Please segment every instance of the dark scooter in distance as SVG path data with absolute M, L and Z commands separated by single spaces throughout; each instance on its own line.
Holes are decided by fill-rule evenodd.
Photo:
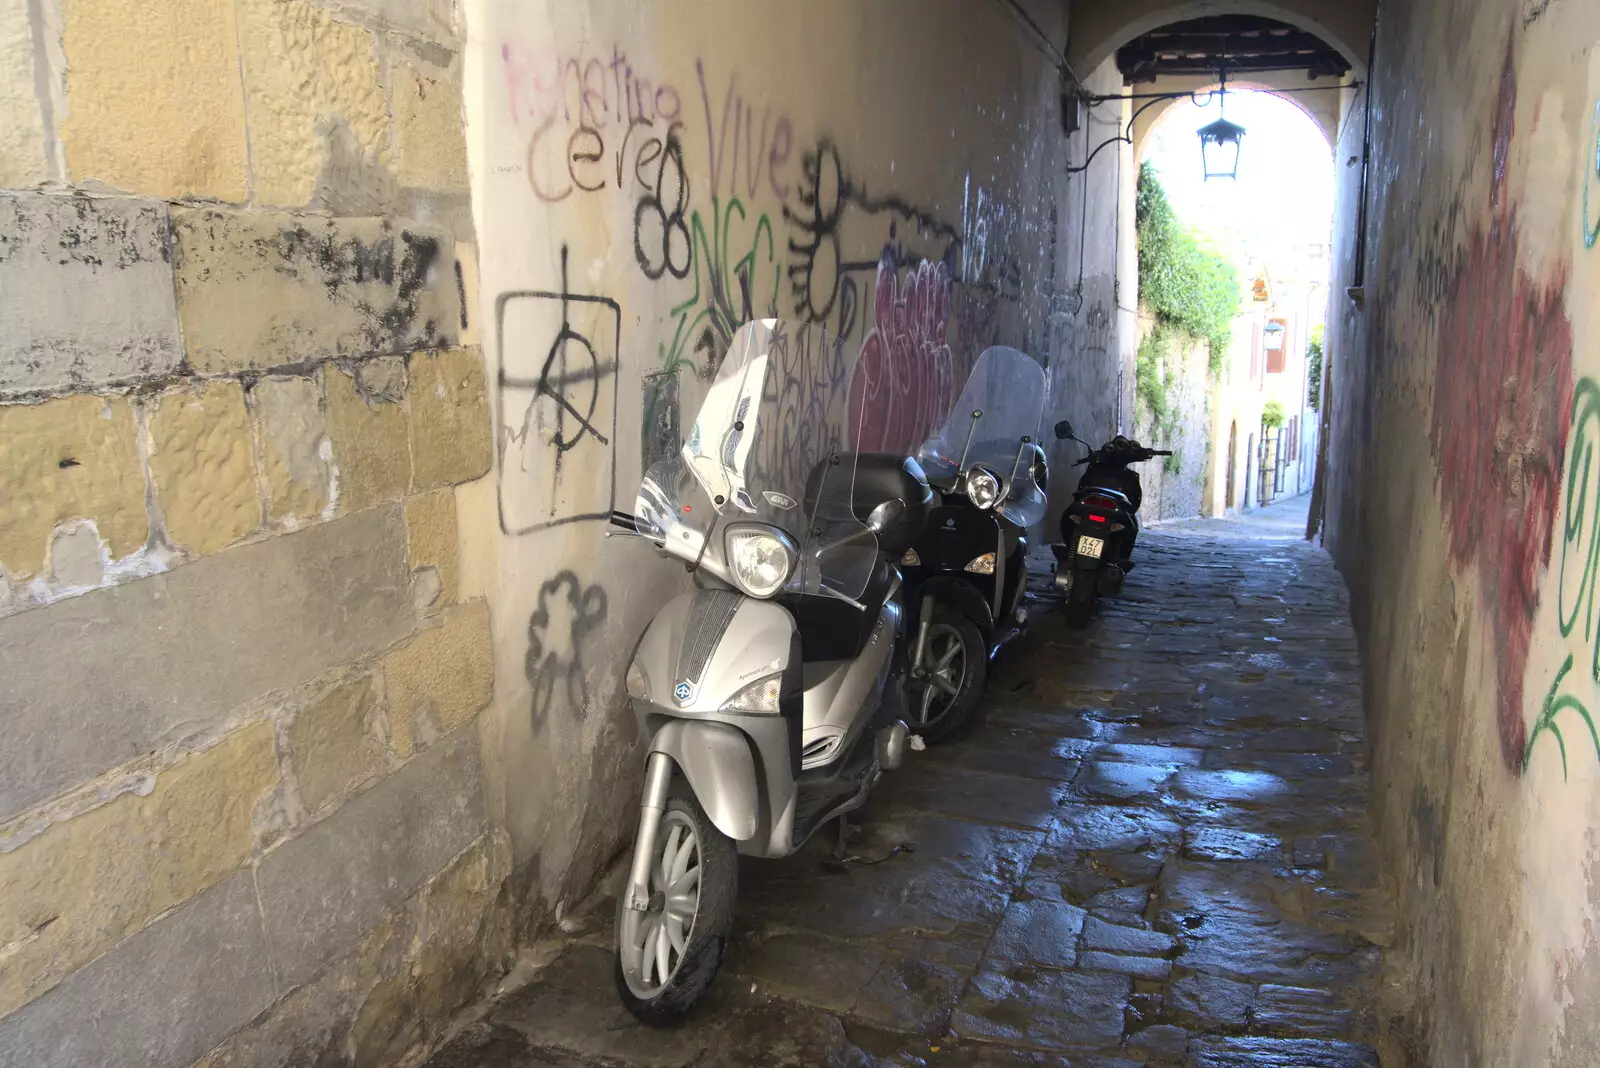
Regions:
M 1021 603 L 1027 586 L 1027 529 L 1046 514 L 1046 458 L 1036 442 L 1048 397 L 1048 383 L 1042 365 L 1017 349 L 997 345 L 981 353 L 947 422 L 918 449 L 917 461 L 940 498 L 916 544 L 903 555 L 911 645 L 909 727 L 929 744 L 955 735 L 971 718 L 986 681 L 988 662 L 1004 643 L 1024 630 L 1027 615 Z
M 1064 594 L 1067 624 L 1074 627 L 1087 626 L 1098 595 L 1115 596 L 1133 565 L 1132 552 L 1139 528 L 1138 511 L 1143 499 L 1139 475 L 1128 468 L 1130 464 L 1172 454 L 1170 450 L 1154 450 L 1119 434 L 1097 450 L 1075 435 L 1070 422 L 1064 420 L 1055 424 L 1056 439 L 1077 441 L 1091 451 L 1073 466 L 1088 465 L 1061 520 L 1061 542 L 1051 547 L 1059 562 L 1054 586 Z

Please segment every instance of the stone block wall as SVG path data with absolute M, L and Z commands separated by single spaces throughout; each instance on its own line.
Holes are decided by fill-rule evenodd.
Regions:
M 1133 426 L 1129 434 L 1151 448 L 1172 450 L 1175 457 L 1154 459 L 1132 466 L 1140 477 L 1145 495 L 1140 514 L 1142 522 L 1192 518 L 1201 514 L 1213 440 L 1213 393 L 1218 386 L 1210 371 L 1209 345 L 1172 333 L 1158 367 L 1163 378 L 1167 414 L 1165 420 L 1156 419 L 1143 397 L 1136 400 Z M 1147 339 L 1156 324 L 1149 315 L 1140 315 L 1140 334 Z
M 510 943 L 509 850 L 486 788 L 495 735 L 480 722 L 494 695 L 489 602 L 461 548 L 492 462 L 488 395 L 470 280 L 476 276 L 461 101 L 462 28 L 451 3 L 432 0 L 55 0 L 33 3 L 0 2 L 0 400 L 0 1025 L 0 1064 L 387 1065 L 433 1042 L 454 1013 L 500 971 Z

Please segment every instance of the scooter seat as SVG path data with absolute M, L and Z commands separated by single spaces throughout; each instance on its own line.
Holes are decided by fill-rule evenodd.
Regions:
M 824 514 L 831 508 L 849 508 L 850 513 L 863 523 L 877 505 L 898 497 L 905 503 L 905 509 L 900 521 L 879 535 L 879 550 L 892 557 L 899 557 L 916 542 L 934 505 L 934 495 L 920 466 L 915 459 L 895 453 L 842 454 L 838 465 L 822 464 L 815 469 L 808 480 L 805 504 L 810 515 L 821 505 Z M 850 471 L 853 463 L 854 477 L 823 478 L 829 470 Z

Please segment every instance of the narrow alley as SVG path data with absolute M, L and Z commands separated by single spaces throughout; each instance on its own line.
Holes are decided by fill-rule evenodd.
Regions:
M 1358 659 L 1341 581 L 1325 553 L 1301 540 L 1306 502 L 1299 498 L 1242 520 L 1202 521 L 1145 533 L 1126 591 L 1085 632 L 1066 631 L 1052 602 L 1040 593 L 1030 634 L 997 665 L 988 717 L 963 743 L 928 749 L 873 796 L 845 865 L 833 860 L 829 834 L 789 861 L 743 863 L 736 939 L 711 994 L 683 1028 L 662 1033 L 635 1024 L 612 992 L 611 901 L 592 901 L 567 944 L 541 946 L 543 968 L 430 1061 L 430 1068 L 521 1068 L 538 1065 L 1040 1065 L 1353 1068 L 1377 1064 L 1371 991 L 1389 922 L 1368 827 Z

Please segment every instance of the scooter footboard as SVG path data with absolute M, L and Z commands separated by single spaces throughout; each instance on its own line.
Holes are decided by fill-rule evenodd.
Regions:
M 755 836 L 759 822 L 759 800 L 754 759 L 744 732 L 725 724 L 705 721 L 680 719 L 667 722 L 652 738 L 651 752 L 668 755 L 682 771 L 701 806 L 717 829 L 735 841 L 745 841 Z

